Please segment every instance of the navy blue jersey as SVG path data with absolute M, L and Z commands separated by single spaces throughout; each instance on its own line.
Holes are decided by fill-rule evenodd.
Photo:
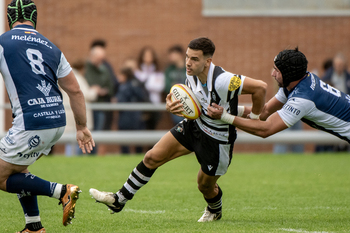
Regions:
M 0 36 L 0 71 L 3 76 L 10 101 L 12 106 L 12 110 L 14 117 L 14 126 L 26 130 L 35 130 L 55 128 L 65 126 L 65 112 L 62 101 L 62 95 L 57 85 L 58 78 L 62 78 L 66 76 L 71 72 L 71 68 L 63 54 L 57 47 L 46 38 L 36 31 L 32 26 L 26 25 L 19 25 Z
M 308 75 L 303 79 L 289 92 L 285 88 L 281 88 L 275 97 L 284 104 L 283 108 L 277 112 L 288 127 L 293 125 L 299 120 L 301 120 L 314 128 L 328 132 L 350 143 L 350 96 L 325 83 L 312 73 L 308 73 Z

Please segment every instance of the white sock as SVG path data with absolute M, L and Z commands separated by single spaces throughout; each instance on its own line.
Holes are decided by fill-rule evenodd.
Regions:
M 42 221 L 41 220 L 40 216 L 29 216 L 25 215 L 25 218 L 26 224 L 38 222 Z
M 59 199 L 61 194 L 62 188 L 63 185 L 58 183 L 57 184 L 55 188 L 54 192 L 52 196 L 54 198 Z

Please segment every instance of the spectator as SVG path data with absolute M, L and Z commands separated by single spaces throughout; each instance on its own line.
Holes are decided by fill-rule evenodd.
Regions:
M 84 71 L 85 67 L 84 61 L 78 60 L 72 64 L 73 72 L 84 95 L 86 102 L 91 102 L 96 100 L 98 95 L 99 90 L 99 86 L 95 85 L 90 87 L 87 82 L 84 76 Z M 75 124 L 73 113 L 70 107 L 66 107 L 66 122 L 65 133 L 75 133 L 76 129 Z M 79 145 L 75 142 L 65 144 L 65 152 L 66 156 L 76 155 L 80 152 Z M 93 128 L 93 118 L 91 110 L 87 109 L 86 111 L 87 119 L 87 125 L 89 128 Z M 68 95 L 62 90 L 63 104 L 66 106 L 70 106 Z
M 110 63 L 104 58 L 102 62 L 104 66 L 106 66 L 110 74 L 110 77 L 113 84 L 113 95 L 111 96 L 115 96 L 116 92 L 117 94 L 119 84 L 118 81 L 118 80 L 114 72 L 114 70 Z M 92 42 L 90 47 L 91 49 L 95 47 L 99 47 L 103 48 L 106 52 L 106 48 L 107 46 L 106 41 L 101 39 L 97 39 Z
M 121 103 L 142 102 L 146 99 L 147 94 L 141 83 L 135 78 L 133 71 L 129 68 L 123 68 L 120 73 L 118 77 L 120 83 L 119 90 L 116 96 L 117 102 Z M 121 130 L 139 130 L 144 129 L 144 123 L 142 120 L 142 111 L 119 111 L 118 128 Z M 130 150 L 128 146 L 122 146 L 121 149 L 122 153 L 125 154 L 130 153 Z M 143 148 L 140 146 L 136 146 L 136 153 L 142 153 Z
M 329 84 L 340 91 L 346 93 L 346 94 L 350 94 L 350 75 L 348 71 L 347 70 L 347 61 L 344 55 L 340 53 L 339 53 L 337 54 L 336 54 L 332 61 L 331 66 L 325 71 L 325 75 L 322 78 L 323 81 Z M 315 151 L 315 152 L 319 152 L 348 151 L 350 146 L 346 145 L 317 145 Z M 327 63 L 325 61 L 324 68 L 326 64 Z M 327 64 L 329 64 L 329 60 L 328 62 Z
M 185 83 L 184 82 L 186 78 L 186 71 L 185 62 L 184 49 L 179 45 L 175 45 L 171 47 L 170 47 L 168 51 L 168 54 L 169 64 L 165 71 L 165 88 L 164 90 L 167 95 L 170 91 L 171 87 L 175 84 L 181 83 Z M 180 122 L 183 118 L 179 116 L 172 114 L 170 114 L 174 125 Z
M 147 91 L 150 102 L 154 104 L 158 104 L 162 102 L 162 98 L 161 98 L 165 83 L 164 74 L 160 72 L 156 53 L 152 47 L 144 47 L 141 51 L 139 55 L 138 62 L 138 70 L 135 71 L 135 75 L 138 80 L 143 84 Z M 149 112 L 145 114 L 145 119 L 146 129 L 152 130 L 156 128 L 157 125 L 160 118 L 160 112 Z
M 95 102 L 97 103 L 110 102 L 112 95 L 113 97 L 114 91 L 113 84 L 110 71 L 104 62 L 106 56 L 106 52 L 104 47 L 98 45 L 91 48 L 90 53 L 89 59 L 86 64 L 86 69 L 85 76 L 88 83 L 91 86 L 97 85 L 100 89 L 99 90 L 97 99 Z M 94 125 L 94 130 L 109 130 L 112 122 L 112 117 L 108 117 L 111 113 L 105 111 L 95 110 L 93 111 Z M 101 146 L 97 148 L 98 154 L 105 154 L 105 146 Z
M 349 94 L 350 94 L 350 75 L 347 70 L 346 58 L 345 58 L 343 54 L 339 53 L 333 58 L 333 63 L 332 67 L 327 70 L 322 80 L 327 83 L 344 93 Z

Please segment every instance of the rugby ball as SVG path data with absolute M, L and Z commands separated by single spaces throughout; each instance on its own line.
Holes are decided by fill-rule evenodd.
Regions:
M 190 88 L 183 84 L 176 84 L 171 88 L 170 92 L 172 94 L 171 98 L 173 100 L 171 101 L 180 100 L 183 105 L 183 107 L 184 111 L 181 112 L 185 118 L 192 120 L 197 119 L 201 114 L 201 108 L 202 108 L 199 102 L 194 94 Z

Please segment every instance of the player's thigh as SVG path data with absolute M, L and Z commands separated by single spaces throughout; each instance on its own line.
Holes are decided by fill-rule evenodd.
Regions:
M 167 132 L 154 146 L 152 149 L 147 152 L 144 158 L 144 163 L 148 168 L 153 169 L 154 169 L 175 158 L 191 153 L 191 152 L 178 142 L 176 138 L 173 136 L 171 132 Z
M 18 173 L 28 172 L 27 165 L 17 165 L 9 163 L 1 159 L 0 160 L 0 189 L 4 191 L 6 191 L 6 182 L 9 176 L 13 174 Z

